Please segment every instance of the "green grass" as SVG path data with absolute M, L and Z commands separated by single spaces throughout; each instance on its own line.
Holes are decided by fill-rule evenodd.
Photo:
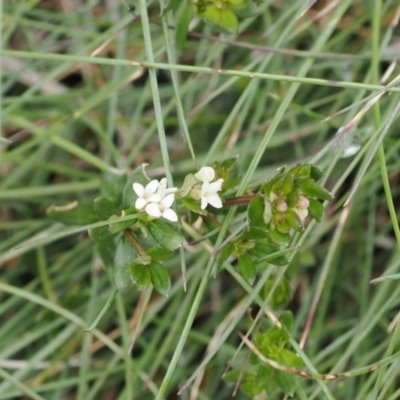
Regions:
M 183 399 L 223 399 L 231 397 L 235 386 L 221 379 L 231 359 L 236 370 L 245 366 L 249 350 L 241 341 L 238 333 L 247 333 L 252 324 L 246 311 L 260 307 L 263 321 L 272 308 L 259 296 L 268 277 L 275 273 L 277 285 L 284 275 L 290 279 L 293 297 L 287 308 L 294 313 L 294 326 L 290 332 L 292 348 L 300 355 L 313 379 L 297 377 L 295 399 L 395 400 L 400 396 L 398 367 L 400 291 L 398 281 L 389 277 L 372 286 L 372 279 L 400 273 L 399 186 L 399 66 L 400 53 L 393 50 L 400 39 L 396 16 L 399 11 L 397 1 L 337 1 L 337 6 L 321 14 L 323 2 L 306 11 L 304 2 L 264 1 L 257 14 L 241 21 L 237 35 L 221 34 L 199 19 L 193 25 L 182 55 L 177 55 L 175 37 L 176 13 L 159 14 L 167 2 L 138 0 L 133 14 L 119 1 L 13 1 L 0 3 L 2 68 L 0 182 L 0 399 L 174 399 L 183 386 Z M 236 194 L 241 195 L 265 182 L 278 167 L 300 161 L 314 163 L 324 171 L 323 185 L 335 195 L 321 224 L 311 223 L 287 251 L 292 261 L 287 267 L 268 266 L 252 287 L 241 278 L 235 265 L 229 264 L 214 278 L 214 250 L 243 222 L 235 207 L 229 211 L 216 235 L 196 246 L 185 245 L 166 265 L 173 281 L 169 297 L 162 297 L 150 288 L 140 294 L 134 286 L 116 294 L 112 281 L 111 266 L 104 267 L 86 230 L 107 225 L 107 221 L 69 228 L 46 217 L 46 208 L 79 200 L 91 200 L 99 196 L 102 176 L 109 171 L 129 171 L 146 162 L 149 177 L 167 177 L 171 185 L 180 186 L 185 175 L 227 157 L 238 157 L 238 169 L 242 179 Z M 361 150 L 350 158 L 340 158 L 346 140 L 332 141 L 338 128 L 346 125 L 351 129 L 343 135 L 362 144 Z M 202 236 L 197 225 L 185 221 L 182 228 L 188 242 Z M 350 377 L 328 381 L 317 374 L 339 374 L 349 371 Z M 283 393 L 270 393 L 265 399 L 282 399 Z M 250 398 L 239 390 L 235 398 Z M 393 71 L 381 81 L 393 62 Z

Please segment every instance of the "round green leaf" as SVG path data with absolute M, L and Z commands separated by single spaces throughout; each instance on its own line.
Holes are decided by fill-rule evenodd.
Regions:
M 134 219 L 127 221 L 111 223 L 114 220 L 118 218 L 118 216 L 114 215 L 110 218 L 110 220 L 109 231 L 112 233 L 118 233 L 130 227 L 138 222 L 138 219 Z
M 130 264 L 129 268 L 130 274 L 134 283 L 137 287 L 138 290 L 141 291 L 147 288 L 151 282 L 151 274 L 149 266 L 137 263 L 136 264 L 135 262 Z
M 221 270 L 224 263 L 231 255 L 234 249 L 234 245 L 232 243 L 228 243 L 219 253 L 217 257 L 217 272 L 218 274 Z
M 248 253 L 244 253 L 243 255 L 238 258 L 238 264 L 239 270 L 244 279 L 252 285 L 253 284 L 256 277 L 256 270 L 253 261 L 251 257 Z
M 209 22 L 228 31 L 235 32 L 239 26 L 239 22 L 235 14 L 230 10 L 226 8 L 225 9 L 221 9 L 213 5 L 206 9 L 202 16 L 204 18 Z
M 286 254 L 280 254 L 273 257 L 270 256 L 281 251 L 281 249 L 276 245 L 270 243 L 262 242 L 257 242 L 254 247 L 254 248 L 249 251 L 251 255 L 261 259 L 261 261 L 268 257 L 267 261 L 271 264 L 278 266 L 283 266 L 288 264 L 288 260 Z
M 133 263 L 137 256 L 132 246 L 128 243 L 124 237 L 122 237 L 117 246 L 114 259 L 114 265 L 113 274 L 114 280 L 116 287 L 120 290 L 130 286 L 132 282 L 131 277 L 129 270 L 129 266 Z
M 285 372 L 278 370 L 276 370 L 276 379 L 283 392 L 287 395 L 292 396 L 294 392 L 296 385 L 296 380 L 295 376 Z
M 111 267 L 113 264 L 116 247 L 114 241 L 115 240 L 109 240 L 105 242 L 96 242 L 95 244 L 95 248 L 103 263 L 104 267 Z
M 271 308 L 275 310 L 280 308 L 284 306 L 291 300 L 292 294 L 289 282 L 286 278 L 283 277 L 275 288 L 274 292 L 270 298 L 270 304 Z M 273 274 L 266 282 L 264 286 L 263 295 L 264 298 L 267 298 L 272 288 L 275 284 L 276 277 Z
M 287 330 L 290 330 L 292 327 L 294 323 L 294 319 L 293 315 L 291 311 L 285 310 L 279 317 L 279 321 L 285 326 Z
M 155 241 L 162 247 L 168 250 L 175 250 L 180 247 L 182 242 L 183 238 L 179 229 L 177 226 L 163 219 L 155 219 L 147 222 L 147 227 L 149 232 Z
M 79 202 L 75 200 L 74 202 L 61 206 L 50 206 L 47 210 L 47 216 L 56 221 L 63 223 L 67 225 L 85 225 L 93 223 L 98 220 L 93 210 L 92 202 L 83 201 Z
M 148 249 L 146 253 L 153 261 L 166 261 L 172 259 L 175 255 L 175 253 L 171 251 L 161 248 L 155 247 L 151 247 L 153 248 Z
M 263 198 L 260 196 L 256 196 L 251 199 L 251 200 L 248 206 L 247 214 L 248 220 L 250 225 L 256 225 L 263 217 L 265 207 Z
M 101 221 L 103 221 L 107 220 L 113 215 L 117 215 L 119 214 L 119 210 L 114 203 L 105 197 L 99 197 L 94 200 L 94 202 L 93 207 L 96 214 Z
M 115 235 L 109 231 L 109 230 L 108 226 L 102 226 L 102 227 L 91 229 L 88 232 L 91 239 L 96 242 L 107 242 L 111 240 L 112 240 Z
M 157 262 L 152 262 L 149 267 L 151 275 L 151 281 L 156 291 L 160 293 L 161 295 L 168 296 L 171 286 L 171 282 L 169 274 L 164 266 Z

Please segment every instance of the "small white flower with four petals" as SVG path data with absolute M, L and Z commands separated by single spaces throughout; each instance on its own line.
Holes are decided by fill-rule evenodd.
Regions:
M 205 166 L 201 168 L 194 176 L 198 181 L 202 182 L 202 185 L 200 193 L 201 204 L 201 208 L 205 209 L 207 206 L 209 204 L 216 208 L 222 208 L 223 205 L 221 200 L 217 193 L 217 192 L 221 190 L 224 180 L 221 178 L 216 181 L 211 183 L 211 182 L 215 177 L 215 172 L 213 168 Z
M 162 200 L 159 194 L 156 194 L 157 189 L 159 188 L 159 184 L 158 180 L 152 180 L 145 187 L 139 183 L 133 183 L 133 189 L 138 196 L 139 196 L 135 203 L 135 208 L 141 210 L 150 202 L 158 202 Z

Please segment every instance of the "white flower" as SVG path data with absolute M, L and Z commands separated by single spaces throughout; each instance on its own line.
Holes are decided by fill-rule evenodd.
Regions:
M 152 180 L 145 187 L 139 183 L 133 183 L 133 189 L 138 196 L 139 196 L 135 203 L 135 208 L 141 210 L 150 202 L 158 202 L 162 200 L 159 194 L 156 194 L 157 189 L 159 188 L 159 184 L 158 180 Z
M 145 208 L 146 213 L 154 218 L 158 218 L 162 217 L 172 222 L 178 221 L 178 218 L 176 212 L 170 208 L 174 202 L 175 196 L 172 192 L 163 198 L 160 202 L 152 202 L 148 204 Z
M 203 182 L 211 182 L 215 177 L 215 172 L 213 168 L 211 167 L 206 167 L 203 167 L 195 174 L 194 175 L 198 181 Z
M 200 194 L 201 200 L 201 209 L 205 209 L 209 203 L 216 208 L 220 208 L 223 206 L 220 198 L 217 193 L 217 192 L 221 190 L 222 184 L 224 180 L 219 178 L 216 182 L 210 183 L 208 181 L 204 181 L 202 185 Z

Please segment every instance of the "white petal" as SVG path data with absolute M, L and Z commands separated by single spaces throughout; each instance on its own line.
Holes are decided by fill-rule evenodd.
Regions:
M 211 183 L 209 189 L 210 191 L 215 193 L 221 190 L 222 185 L 224 181 L 221 177 L 220 179 L 219 179 L 215 182 Z
M 170 209 L 166 209 L 162 214 L 162 217 L 172 222 L 177 222 L 178 220 L 178 219 L 177 215 L 175 211 L 169 208 Z
M 151 180 L 146 186 L 145 190 L 146 192 L 155 193 L 157 190 L 159 186 L 159 184 L 158 180 Z
M 136 194 L 140 197 L 142 197 L 143 194 L 145 190 L 143 186 L 144 185 L 142 185 L 138 183 L 133 183 L 133 189 Z
M 202 196 L 201 199 L 201 209 L 205 209 L 207 207 L 208 201 L 206 196 Z
M 164 193 L 164 195 L 167 195 L 171 193 L 175 193 L 178 189 L 179 188 L 173 187 L 171 188 L 167 188 Z
M 159 187 L 163 187 L 165 189 L 167 186 L 167 177 L 166 179 L 165 177 L 161 179 L 160 182 Z
M 145 207 L 147 203 L 146 200 L 140 197 L 136 200 L 135 204 L 135 208 L 140 210 L 144 208 Z
M 161 217 L 161 212 L 158 204 L 156 203 L 151 203 L 146 206 L 145 210 L 147 214 L 155 218 L 157 218 Z
M 162 199 L 162 197 L 158 194 L 152 194 L 148 197 L 147 201 L 152 203 L 159 203 Z
M 209 204 L 216 208 L 222 208 L 222 202 L 220 198 L 217 194 L 210 194 L 207 199 Z
M 215 172 L 213 168 L 211 167 L 203 167 L 195 174 L 194 175 L 198 181 L 203 182 L 209 182 L 213 180 L 215 176 Z
M 206 181 L 205 183 L 204 181 L 201 187 L 201 196 L 207 195 L 207 194 L 211 192 L 210 187 L 210 183 Z
M 171 207 L 173 203 L 175 198 L 174 194 L 169 194 L 161 200 L 161 203 L 164 208 L 167 209 Z

